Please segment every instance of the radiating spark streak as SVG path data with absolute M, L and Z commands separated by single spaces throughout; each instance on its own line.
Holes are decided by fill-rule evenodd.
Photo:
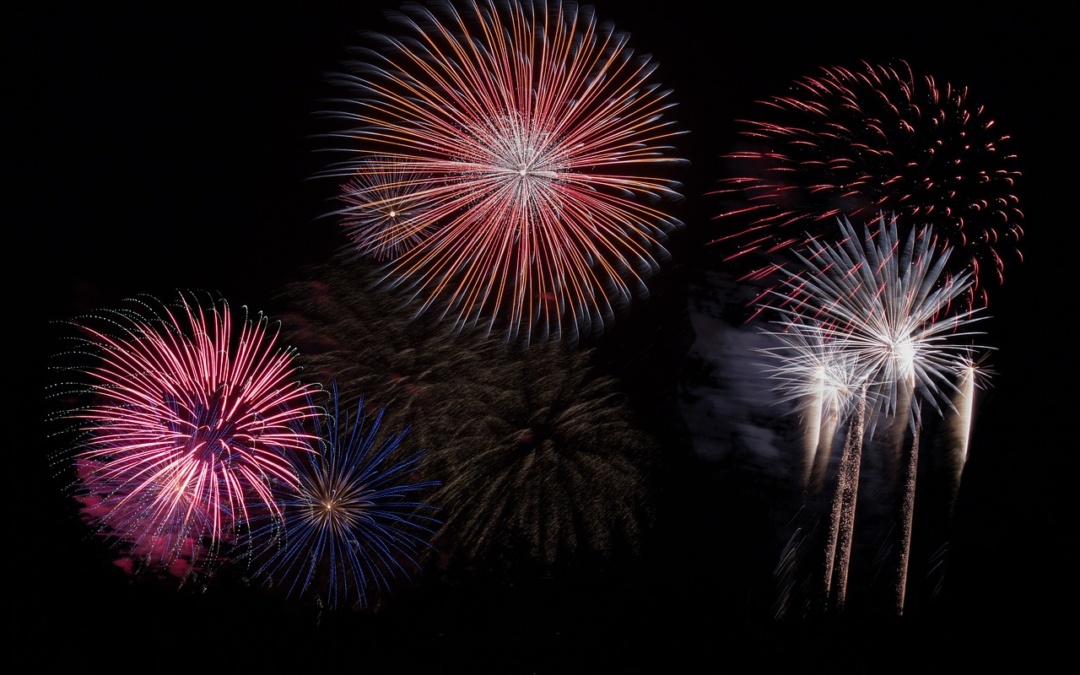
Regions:
M 897 577 L 895 599 L 897 616 L 902 615 L 905 607 L 908 570 L 910 563 L 910 556 L 915 502 L 916 480 L 919 453 L 920 425 L 916 424 L 914 428 L 913 436 L 909 451 L 909 460 L 906 467 L 903 497 L 901 507 L 901 538 L 900 555 L 897 568 Z
M 978 374 L 975 364 L 971 363 L 962 372 L 961 379 L 954 400 L 954 406 L 956 413 L 954 420 L 954 426 L 956 438 L 955 448 L 958 456 L 958 470 L 962 470 L 962 466 L 966 463 L 971 431 L 972 418 L 976 384 Z

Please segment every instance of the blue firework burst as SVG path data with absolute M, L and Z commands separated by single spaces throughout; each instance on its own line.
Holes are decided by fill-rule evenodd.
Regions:
M 265 524 L 252 534 L 263 543 L 255 548 L 260 562 L 256 572 L 269 583 L 283 585 L 289 597 L 314 596 L 318 604 L 331 608 L 351 606 L 368 609 L 378 594 L 390 591 L 392 581 L 409 577 L 419 566 L 420 554 L 429 546 L 438 525 L 437 508 L 418 499 L 419 493 L 439 483 L 415 479 L 424 451 L 408 453 L 402 447 L 408 428 L 391 435 L 380 435 L 384 406 L 367 422 L 362 397 L 352 421 L 340 411 L 337 384 L 331 385 L 331 411 L 322 427 L 322 452 L 298 458 L 299 490 L 283 500 L 283 521 Z

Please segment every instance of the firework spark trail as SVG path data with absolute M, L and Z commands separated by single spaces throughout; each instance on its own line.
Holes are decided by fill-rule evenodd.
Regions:
M 330 414 L 320 431 L 322 450 L 297 459 L 298 489 L 283 500 L 283 542 L 277 538 L 279 524 L 275 519 L 253 530 L 253 538 L 261 545 L 255 556 L 263 558 L 256 574 L 269 582 L 285 584 L 289 598 L 315 594 L 323 607 L 340 608 L 351 603 L 363 610 L 371 606 L 376 594 L 389 593 L 393 580 L 407 577 L 419 564 L 420 553 L 429 547 L 440 522 L 433 514 L 437 509 L 414 496 L 438 485 L 436 481 L 418 481 L 411 475 L 419 469 L 424 452 L 404 453 L 400 447 L 408 429 L 383 438 L 380 434 L 385 408 L 380 409 L 369 423 L 365 419 L 364 402 L 361 396 L 352 423 L 340 408 L 337 386 L 332 384 Z
M 307 398 L 313 388 L 294 382 L 293 352 L 276 346 L 277 332 L 269 332 L 267 318 L 244 319 L 237 335 L 231 310 L 224 300 L 205 309 L 195 296 L 180 295 L 179 311 L 145 298 L 133 300 L 130 307 L 101 313 L 71 322 L 81 333 L 72 353 L 93 358 L 93 366 L 62 367 L 88 381 L 65 384 L 63 395 L 90 399 L 87 405 L 62 411 L 56 418 L 75 424 L 79 434 L 72 459 L 79 473 L 87 517 L 106 535 L 139 550 L 155 551 L 151 566 L 169 566 L 195 542 L 210 540 L 210 554 L 257 514 L 279 515 L 277 491 L 296 484 L 287 454 L 311 452 L 313 438 L 304 425 L 321 413 Z
M 394 18 L 407 31 L 407 37 L 380 36 L 381 48 L 365 51 L 366 62 L 355 64 L 355 74 L 341 76 L 340 83 L 356 93 L 335 116 L 356 125 L 334 136 L 347 141 L 349 153 L 379 153 L 420 177 L 396 184 L 423 199 L 427 221 L 436 226 L 390 263 L 384 283 L 408 289 L 426 311 L 436 306 L 458 326 L 484 326 L 487 332 L 504 331 L 508 339 L 570 339 L 602 329 L 617 309 L 646 292 L 645 281 L 668 255 L 662 244 L 668 232 L 682 224 L 654 205 L 662 199 L 679 199 L 678 184 L 660 174 L 679 160 L 670 157 L 670 142 L 678 133 L 664 117 L 673 104 L 651 79 L 655 66 L 646 59 L 633 60 L 626 35 L 598 25 L 590 11 L 572 4 L 483 0 L 429 9 L 412 4 Z M 350 160 L 328 170 L 328 175 L 377 182 L 384 168 Z M 367 251 L 366 236 L 383 237 L 385 230 L 359 231 L 354 220 L 351 235 Z M 351 193 L 361 202 L 367 199 L 362 189 Z
M 1021 261 L 1018 244 L 1023 234 L 1016 184 L 1021 174 L 1014 168 L 1017 158 L 1006 149 L 1010 140 L 980 106 L 970 102 L 968 89 L 937 83 L 932 76 L 917 77 L 905 61 L 892 66 L 862 64 L 862 68 L 822 68 L 819 75 L 795 80 L 792 93 L 762 101 L 765 110 L 759 120 L 743 120 L 746 148 L 727 154 L 733 175 L 722 180 L 717 194 L 730 201 L 730 208 L 718 216 L 735 227 L 712 242 L 729 248 L 727 257 L 765 260 L 747 278 L 774 277 L 776 263 L 771 254 L 829 237 L 832 220 L 841 216 L 866 223 L 883 211 L 929 225 L 960 254 L 952 259 L 950 274 L 968 273 L 973 283 L 958 300 L 967 307 L 986 304 L 986 282 L 1001 284 L 1006 256 Z
M 836 572 L 835 605 L 836 610 L 842 610 L 846 601 L 848 578 L 854 533 L 855 513 L 858 496 L 866 406 L 865 398 L 860 398 L 856 405 L 857 409 L 846 439 L 840 465 L 840 476 L 836 490 L 836 500 L 833 507 L 834 513 L 839 506 L 839 513 L 834 516 L 836 520 L 836 533 L 830 533 L 830 542 L 835 541 Z M 830 593 L 830 587 L 826 585 L 826 593 Z M 831 561 L 828 567 L 833 567 Z
M 953 399 L 953 410 L 956 410 L 951 423 L 952 443 L 956 470 L 955 483 L 959 483 L 960 476 L 966 463 L 972 429 L 974 406 L 976 390 L 984 386 L 987 380 L 992 374 L 991 369 L 982 366 L 982 364 L 973 360 L 967 364 L 961 374 L 960 381 Z
M 971 430 L 972 416 L 975 391 L 975 380 L 976 376 L 974 366 L 972 366 L 963 374 L 954 403 L 954 408 L 958 411 L 954 421 L 958 439 L 955 447 L 958 454 L 958 465 L 961 470 L 966 462 Z
M 899 560 L 897 566 L 895 602 L 896 612 L 898 616 L 903 614 L 906 600 L 906 591 L 913 527 L 916 485 L 921 425 L 916 422 L 914 426 L 913 436 L 909 449 L 905 474 L 904 489 L 901 507 L 901 540 Z

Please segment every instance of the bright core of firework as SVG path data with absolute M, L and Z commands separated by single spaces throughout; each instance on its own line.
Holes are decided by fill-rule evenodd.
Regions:
M 508 339 L 562 339 L 602 330 L 617 308 L 646 293 L 645 279 L 658 271 L 667 232 L 681 224 L 657 206 L 662 199 L 679 198 L 678 184 L 661 174 L 672 163 L 670 142 L 678 133 L 664 117 L 673 104 L 651 79 L 655 67 L 645 59 L 633 59 L 626 35 L 598 25 L 589 9 L 562 2 L 474 0 L 461 5 L 441 4 L 435 10 L 409 4 L 395 19 L 407 30 L 405 38 L 386 37 L 340 82 L 357 93 L 335 116 L 357 125 L 335 136 L 349 140 L 346 151 L 361 156 L 330 169 L 329 176 L 348 178 L 345 228 L 358 253 L 393 251 L 384 283 L 405 289 L 421 301 L 421 312 L 436 307 L 458 327 L 473 325 L 504 333 Z M 370 224 L 362 214 L 368 195 L 391 180 L 400 196 L 417 204 L 418 227 L 391 230 Z M 388 160 L 374 165 L 366 160 L 375 154 Z M 412 174 L 413 178 L 391 178 L 391 171 Z M 399 247 L 397 239 L 413 236 L 416 240 Z
M 766 368 L 767 375 L 776 382 L 774 389 L 781 401 L 793 401 L 800 407 L 817 406 L 822 414 L 843 418 L 849 413 L 861 389 L 865 374 L 858 366 L 857 355 L 846 348 L 846 344 L 815 323 L 805 321 L 793 316 L 779 324 L 778 328 L 766 331 L 779 344 L 761 350 L 773 363 Z
M 425 179 L 397 160 L 385 157 L 371 157 L 362 162 L 364 168 L 342 186 L 341 200 L 347 205 L 338 212 L 342 218 L 341 222 L 348 235 L 352 249 L 361 256 L 368 256 L 380 262 L 395 259 L 422 240 L 431 226 L 426 217 L 427 208 L 424 193 L 415 187 Z

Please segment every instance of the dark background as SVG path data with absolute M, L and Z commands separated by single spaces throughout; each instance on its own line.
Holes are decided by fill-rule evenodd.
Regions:
M 419 588 L 391 599 L 379 614 L 316 620 L 252 590 L 194 592 L 129 583 L 92 544 L 50 472 L 41 385 L 50 345 L 47 322 L 116 303 L 135 292 L 167 297 L 177 288 L 209 288 L 256 310 L 304 263 L 323 260 L 342 243 L 326 213 L 336 185 L 309 179 L 327 159 L 315 152 L 319 100 L 333 93 L 325 81 L 363 30 L 390 30 L 380 3 L 288 2 L 237 9 L 181 4 L 168 8 L 113 8 L 43 3 L 4 11 L 6 226 L 13 346 L 6 351 L 20 374 L 33 353 L 41 364 L 10 381 L 16 439 L 8 448 L 16 498 L 8 501 L 8 584 L 14 587 L 15 654 L 44 663 L 145 669 L 339 665 L 379 672 L 593 672 L 672 670 L 898 672 L 915 667 L 1025 662 L 1033 673 L 1062 652 L 1075 603 L 1074 425 L 1075 395 L 1073 260 L 1075 149 L 1075 19 L 1035 10 L 1032 3 L 915 8 L 901 3 L 864 3 L 859 9 L 767 3 L 723 8 L 680 2 L 611 2 L 595 3 L 599 17 L 632 34 L 631 45 L 660 63 L 654 78 L 674 90 L 675 118 L 689 132 L 679 152 L 691 161 L 677 213 L 687 227 L 672 239 L 673 262 L 655 282 L 657 292 L 599 345 L 627 364 L 635 364 L 636 330 L 649 330 L 674 359 L 693 337 L 677 311 L 670 331 L 649 324 L 681 306 L 686 282 L 717 261 L 703 246 L 715 233 L 716 204 L 704 196 L 723 174 L 719 156 L 734 144 L 737 118 L 752 115 L 753 102 L 822 67 L 905 58 L 915 71 L 966 87 L 1008 134 L 1020 159 L 1025 261 L 1006 268 L 1006 284 L 992 293 L 988 342 L 995 346 L 993 387 L 984 395 L 954 520 L 948 585 L 942 597 L 903 617 L 853 616 L 823 621 L 775 621 L 769 609 L 776 552 L 766 493 L 735 475 L 710 486 L 708 469 L 689 458 L 667 487 L 668 511 L 643 558 L 606 576 Z M 650 394 L 670 401 L 672 380 L 646 369 L 622 373 L 639 401 Z

